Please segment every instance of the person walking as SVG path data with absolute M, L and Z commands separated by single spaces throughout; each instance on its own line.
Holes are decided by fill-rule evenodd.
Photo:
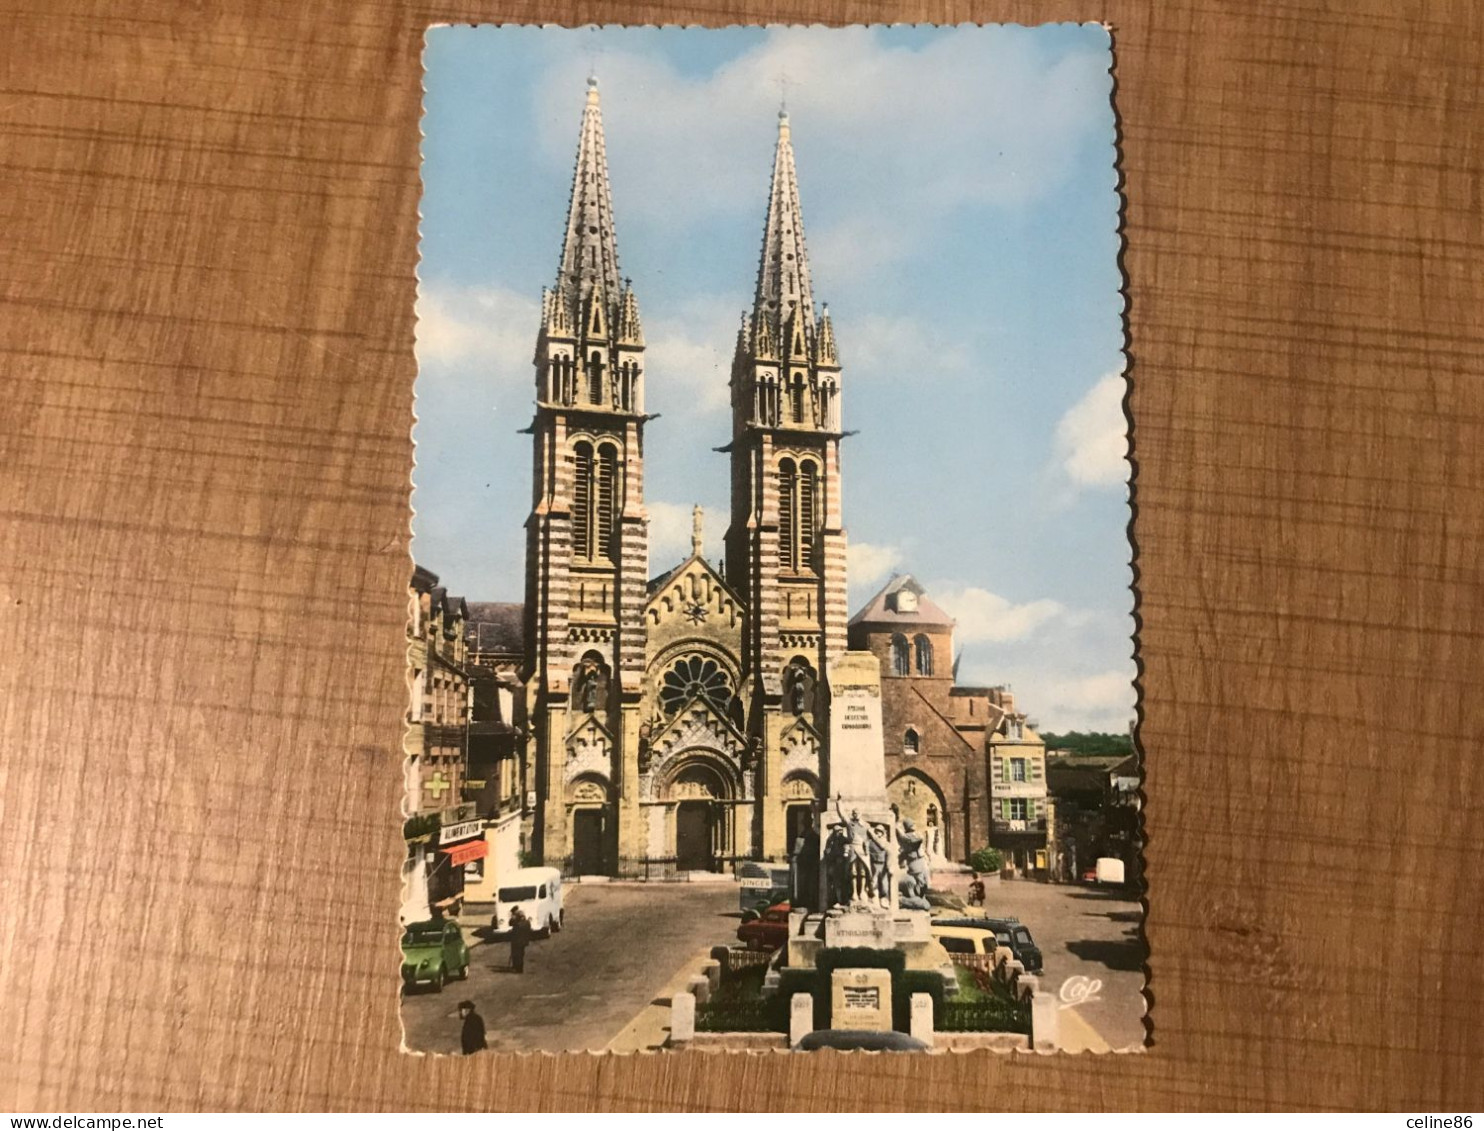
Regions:
M 462 1054 L 467 1055 L 487 1049 L 485 1024 L 472 1001 L 464 1000 L 459 1003 L 458 1012 L 462 1019 L 461 1040 Z
M 510 923 L 511 938 L 510 943 L 510 963 L 514 972 L 518 974 L 523 973 L 524 969 L 525 952 L 533 933 L 529 919 L 521 909 L 517 907 L 511 912 Z

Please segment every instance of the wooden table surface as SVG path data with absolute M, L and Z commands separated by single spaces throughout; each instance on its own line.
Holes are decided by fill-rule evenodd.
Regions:
M 568 1108 L 1359 1107 L 1431 1112 L 1484 1107 L 1484 573 L 1484 404 L 1481 158 L 1484 4 L 1371 1 L 1334 5 L 1262 2 L 734 3 L 664 9 L 633 3 L 252 3 L 16 1 L 0 38 L 0 282 L 3 286 L 0 767 L 0 1107 L 65 1111 L 224 1108 Z M 1147 814 L 1153 1047 L 1138 1056 L 669 1056 L 436 1059 L 400 1053 L 395 976 L 399 800 L 422 28 L 431 20 L 667 22 L 1106 19 L 1115 27 L 1127 218 Z

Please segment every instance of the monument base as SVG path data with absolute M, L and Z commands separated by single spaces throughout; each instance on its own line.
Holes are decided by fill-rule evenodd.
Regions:
M 957 977 L 948 955 L 932 937 L 928 912 L 861 908 L 848 910 L 837 909 L 822 913 L 802 909 L 791 912 L 786 961 L 778 966 L 779 970 L 816 970 L 818 953 L 825 948 L 863 948 L 900 951 L 904 956 L 904 970 L 934 970 L 943 975 L 945 996 L 954 996 L 958 989 Z

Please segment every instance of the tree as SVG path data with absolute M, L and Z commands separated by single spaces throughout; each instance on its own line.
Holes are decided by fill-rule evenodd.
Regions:
M 1063 734 L 1043 733 L 1042 737 L 1048 750 L 1061 750 L 1076 756 L 1125 755 L 1134 752 L 1130 735 L 1093 732 L 1085 733 L 1073 731 Z
M 971 854 L 968 863 L 973 870 L 982 873 L 996 873 L 1001 870 L 1003 863 L 1001 853 L 993 847 L 984 847 Z

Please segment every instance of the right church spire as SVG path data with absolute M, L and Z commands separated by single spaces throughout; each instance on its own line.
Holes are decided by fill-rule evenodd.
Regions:
M 827 312 L 816 318 L 789 119 L 781 112 L 753 308 L 743 318 L 730 380 L 733 424 L 730 452 L 732 488 L 730 523 L 726 538 L 726 577 L 744 602 L 742 639 L 744 698 L 749 704 L 749 732 L 757 741 L 763 781 L 779 767 L 785 740 L 797 743 L 805 732 L 812 742 L 827 733 L 827 707 L 821 702 L 779 710 L 789 687 L 815 685 L 846 647 L 846 538 L 842 520 L 840 448 L 840 374 L 834 334 Z M 766 827 L 774 808 L 766 806 L 764 842 L 772 843 Z
M 754 336 L 766 327 L 775 343 L 786 343 L 788 332 L 796 327 L 807 343 L 813 336 L 813 300 L 789 122 L 786 111 L 780 111 L 772 181 L 753 311 Z
M 827 305 L 816 318 L 789 119 L 786 111 L 780 111 L 777 142 L 753 307 L 745 317 L 732 378 L 735 427 L 763 427 L 839 431 L 837 347 Z

